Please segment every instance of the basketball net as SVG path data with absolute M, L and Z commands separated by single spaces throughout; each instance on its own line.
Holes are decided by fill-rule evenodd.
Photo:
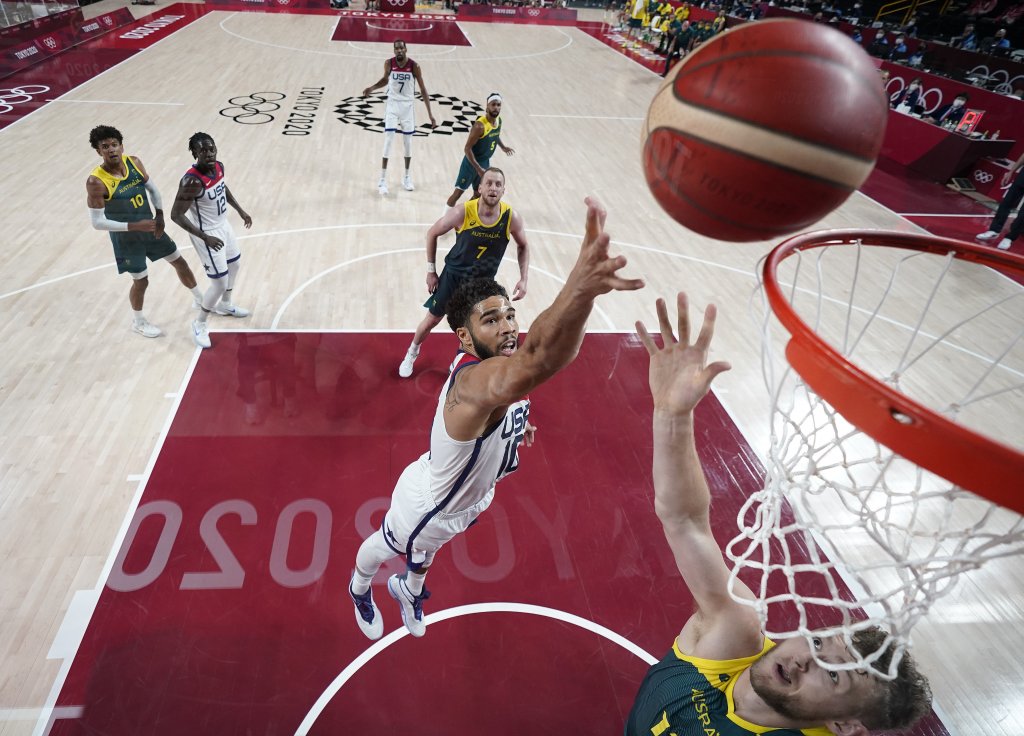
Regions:
M 892 680 L 915 626 L 937 600 L 951 591 L 960 575 L 992 559 L 1024 552 L 1024 522 L 1019 514 L 971 492 L 982 493 L 1023 510 L 1024 497 L 1018 497 L 1024 465 L 1024 288 L 967 260 L 1024 275 L 1024 258 L 955 241 L 897 233 L 831 231 L 790 238 L 765 259 L 751 307 L 763 332 L 762 371 L 771 398 L 772 426 L 765 487 L 747 500 L 738 514 L 739 533 L 725 549 L 733 564 L 729 594 L 756 609 L 768 638 L 842 636 L 857 661 L 841 665 L 817 660 L 827 670 L 866 669 Z M 877 624 L 890 633 L 877 652 L 858 652 L 851 642 L 855 632 Z M 753 590 L 755 601 L 736 594 L 740 578 Z M 836 360 L 819 360 L 831 349 Z M 891 661 L 880 659 L 892 647 Z

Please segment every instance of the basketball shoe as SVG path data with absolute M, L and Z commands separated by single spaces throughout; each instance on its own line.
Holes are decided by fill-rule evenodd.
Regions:
M 992 230 L 988 230 L 975 236 L 979 240 L 993 240 L 1000 236 L 998 232 Z
M 425 625 L 423 621 L 422 602 L 430 597 L 430 593 L 425 587 L 420 595 L 413 595 L 406 585 L 406 574 L 400 575 L 392 575 L 388 580 L 388 590 L 391 596 L 398 602 L 404 625 L 414 637 L 422 637 L 425 632 Z
M 251 314 L 250 310 L 231 304 L 226 304 L 222 301 L 215 305 L 213 312 L 219 315 L 230 316 L 238 318 L 242 318 L 247 317 Z
M 192 331 L 192 336 L 195 344 L 200 347 L 206 349 L 212 346 L 209 334 L 209 328 L 207 323 L 198 320 L 194 320 L 191 325 Z
M 414 349 L 410 347 L 399 367 L 399 376 L 406 379 L 412 375 L 414 363 L 419 354 L 419 349 Z
M 148 338 L 154 338 L 160 336 L 162 332 L 159 327 L 153 325 L 144 319 L 139 320 L 133 320 L 131 328 L 133 331 Z
M 388 194 L 388 185 L 386 180 L 383 176 L 378 183 L 378 190 L 379 194 L 383 196 Z
M 406 172 L 402 180 L 402 185 L 405 190 L 410 191 L 414 191 L 414 187 L 413 183 L 411 179 L 411 175 L 407 172 Z
M 383 623 L 381 614 L 372 597 L 372 587 L 364 594 L 358 595 L 353 592 L 351 582 L 348 590 L 355 607 L 355 618 L 362 632 L 371 640 L 378 640 L 383 635 Z

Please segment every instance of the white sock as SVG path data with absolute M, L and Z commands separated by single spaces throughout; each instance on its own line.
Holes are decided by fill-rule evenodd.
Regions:
M 426 573 L 418 574 L 410 571 L 406 575 L 405 583 L 410 592 L 413 596 L 417 596 L 421 594 L 423 590 L 425 577 Z
M 387 176 L 387 170 L 382 168 L 381 173 L 381 180 L 386 180 Z
M 134 323 L 138 324 L 146 321 L 142 311 L 133 309 L 133 319 Z
M 197 284 L 197 286 L 191 288 L 190 290 L 194 297 L 201 302 L 203 297 L 203 292 L 199 289 Z
M 414 342 L 413 341 L 408 349 L 408 354 L 414 357 L 418 356 L 420 351 L 420 345 Z
M 197 318 L 197 321 L 201 323 L 207 323 L 210 312 L 204 308 L 201 309 Z
M 358 595 L 364 595 L 370 588 L 374 575 L 365 575 L 356 566 L 351 584 L 352 592 Z

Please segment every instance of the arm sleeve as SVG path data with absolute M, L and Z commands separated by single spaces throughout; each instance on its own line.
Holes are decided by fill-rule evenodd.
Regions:
M 152 180 L 151 178 L 144 183 L 144 186 L 147 191 L 154 210 L 163 210 L 161 195 Z
M 97 230 L 112 231 L 128 231 L 128 223 L 115 221 L 106 218 L 104 209 L 88 208 L 93 228 Z

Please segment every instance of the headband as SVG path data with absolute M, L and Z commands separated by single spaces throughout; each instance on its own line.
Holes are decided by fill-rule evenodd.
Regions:
M 498 102 L 502 102 L 502 98 L 500 94 L 495 92 L 496 93 L 492 93 L 487 97 L 486 102 L 489 103 L 494 100 L 497 100 Z

